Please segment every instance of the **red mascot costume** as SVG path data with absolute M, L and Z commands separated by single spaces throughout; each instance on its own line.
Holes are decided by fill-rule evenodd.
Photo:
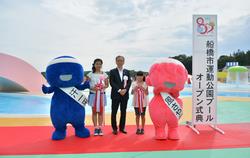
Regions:
M 168 58 L 161 62 L 158 62 L 151 66 L 149 73 L 146 79 L 147 84 L 154 87 L 154 96 L 149 104 L 149 113 L 155 128 L 155 139 L 171 139 L 175 140 L 179 139 L 178 128 L 178 121 L 182 115 L 182 108 L 183 104 L 181 99 L 179 97 L 179 92 L 184 89 L 184 85 L 187 80 L 188 74 L 186 69 L 182 63 L 177 60 L 170 58 Z M 167 132 L 165 129 L 167 124 Z

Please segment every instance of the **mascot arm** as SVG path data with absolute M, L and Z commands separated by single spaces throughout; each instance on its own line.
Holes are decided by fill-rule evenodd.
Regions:
M 76 86 L 77 89 L 82 90 L 89 89 L 90 87 L 89 81 L 85 81 L 83 84 Z
M 170 94 L 175 98 L 178 98 L 180 96 L 179 91 L 175 91 Z
M 152 86 L 151 80 L 149 76 L 147 76 L 146 79 L 146 83 L 148 86 Z
M 42 86 L 42 90 L 44 94 L 48 94 L 53 93 L 55 89 L 53 88 L 55 87 L 48 87 L 44 85 Z

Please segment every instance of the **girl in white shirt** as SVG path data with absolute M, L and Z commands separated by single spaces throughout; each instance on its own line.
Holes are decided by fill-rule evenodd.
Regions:
M 95 128 L 94 130 L 94 134 L 95 136 L 99 135 L 102 136 L 103 134 L 102 127 L 104 120 L 104 109 L 107 103 L 105 91 L 106 87 L 107 89 L 109 84 L 108 81 L 108 76 L 105 72 L 101 71 L 102 66 L 103 62 L 101 59 L 95 59 L 93 65 L 92 70 L 93 71 L 89 73 L 88 72 L 87 77 L 90 82 L 90 93 L 88 99 L 88 103 L 92 108 L 92 120 Z
M 146 107 L 148 104 L 148 87 L 145 81 L 145 77 L 142 71 L 138 71 L 136 75 L 136 79 L 132 84 L 132 88 L 133 100 L 132 104 L 133 104 L 135 110 L 136 120 L 136 125 L 137 127 L 136 134 L 144 134 L 145 119 Z M 141 129 L 140 126 L 140 117 L 141 119 Z

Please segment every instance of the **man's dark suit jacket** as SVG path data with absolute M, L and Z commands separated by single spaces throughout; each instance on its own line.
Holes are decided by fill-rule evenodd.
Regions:
M 121 96 L 119 92 L 117 91 L 120 89 L 124 89 L 124 81 L 122 77 L 122 81 L 120 78 L 120 75 L 118 69 L 116 68 L 111 70 L 110 71 L 110 84 L 112 88 L 111 93 L 111 99 L 119 99 L 121 97 L 124 97 L 124 99 L 128 99 L 129 97 L 129 91 L 131 84 L 131 78 L 130 73 L 127 69 L 123 69 L 123 77 L 125 76 L 127 76 L 128 77 L 127 84 L 125 88 L 127 91 L 125 95 L 123 96 Z

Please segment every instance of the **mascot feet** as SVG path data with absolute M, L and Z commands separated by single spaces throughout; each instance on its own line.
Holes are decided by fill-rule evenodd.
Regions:
M 162 140 L 167 139 L 166 132 L 165 134 L 165 129 L 163 128 L 155 128 L 155 139 Z
M 75 136 L 82 138 L 86 138 L 90 136 L 90 132 L 87 128 L 83 127 L 79 128 L 75 128 Z
M 65 138 L 66 134 L 66 130 L 56 130 L 53 132 L 52 139 L 53 140 L 63 140 Z
M 176 140 L 180 139 L 179 136 L 178 132 L 178 128 L 169 128 L 168 138 L 172 140 Z

